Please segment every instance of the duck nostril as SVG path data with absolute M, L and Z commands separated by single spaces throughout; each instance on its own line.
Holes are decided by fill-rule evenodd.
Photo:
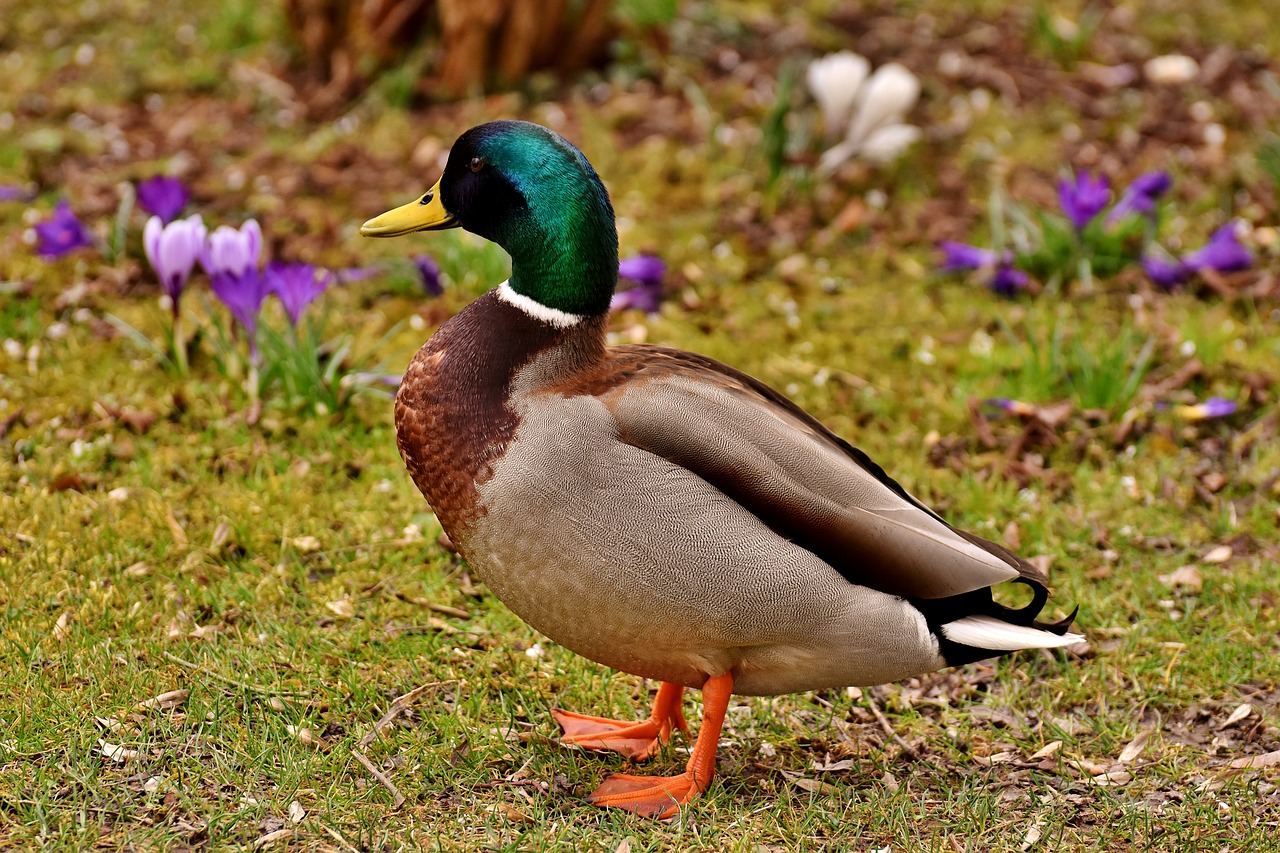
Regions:
M 422 198 L 419 203 L 422 205 L 426 205 L 430 204 L 433 198 L 433 191 L 428 191 Z

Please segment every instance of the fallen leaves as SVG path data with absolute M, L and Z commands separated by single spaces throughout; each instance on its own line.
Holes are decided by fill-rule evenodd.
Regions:
M 1219 730 L 1226 729 L 1247 718 L 1253 714 L 1256 710 L 1251 703 L 1243 703 L 1236 707 L 1232 712 L 1218 727 Z
M 1222 564 L 1228 562 L 1232 557 L 1234 552 L 1232 546 L 1224 544 L 1215 547 L 1211 549 L 1202 556 L 1202 561 L 1209 564 Z
M 1203 581 L 1198 567 L 1194 565 L 1185 565 L 1166 575 L 1160 575 L 1158 580 L 1175 590 L 1186 590 L 1192 592 L 1200 592 L 1203 586 Z
M 1250 756 L 1233 760 L 1227 766 L 1230 770 L 1241 771 L 1259 769 L 1267 767 L 1280 766 L 1280 749 L 1260 755 Z
M 1131 763 L 1141 754 L 1153 732 L 1153 729 L 1147 729 L 1138 733 L 1123 749 L 1117 758 L 1117 762 L 1121 764 L 1126 764 Z
M 308 748 L 317 749 L 324 749 L 327 745 L 323 740 L 314 733 L 312 729 L 306 726 L 296 726 L 292 724 L 286 724 L 286 730 L 296 741 L 300 745 Z
M 804 775 L 798 772 L 783 770 L 782 774 L 792 785 L 801 790 L 813 794 L 832 794 L 840 791 L 837 786 Z
M 125 763 L 138 757 L 139 753 L 137 750 L 127 748 L 121 745 L 111 743 L 101 738 L 98 741 L 100 753 L 110 760 L 116 763 Z
M 135 707 L 140 710 L 168 710 L 182 705 L 187 699 L 190 691 L 186 689 L 175 689 L 158 695 L 149 699 L 139 702 Z
M 1049 743 L 1029 756 L 1027 760 L 1034 761 L 1049 758 L 1059 751 L 1064 743 L 1060 740 L 1056 740 Z

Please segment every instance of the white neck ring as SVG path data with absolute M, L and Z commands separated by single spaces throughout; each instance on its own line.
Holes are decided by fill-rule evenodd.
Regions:
M 519 293 L 511 287 L 509 281 L 505 281 L 495 289 L 496 297 L 537 320 L 558 328 L 569 328 L 581 322 L 585 319 L 584 315 L 570 313 L 546 306 L 527 296 Z

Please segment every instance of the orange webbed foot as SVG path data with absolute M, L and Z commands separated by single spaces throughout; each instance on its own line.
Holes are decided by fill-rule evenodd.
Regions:
M 615 774 L 604 781 L 587 799 L 596 806 L 624 809 L 639 814 L 664 819 L 674 817 L 682 806 L 707 789 L 714 776 L 716 750 L 733 686 L 732 675 L 727 674 L 710 678 L 703 686 L 704 706 L 703 727 L 697 738 L 684 773 L 668 777 L 648 777 L 625 774 Z M 660 706 L 665 708 L 670 721 L 667 727 L 668 736 L 672 723 L 684 729 L 684 719 L 679 713 L 680 686 L 663 683 L 650 720 L 635 725 L 656 724 L 655 719 L 660 717 Z M 574 715 L 584 727 L 617 722 Z M 607 738 L 608 734 L 583 733 L 574 737 L 576 741 L 593 737 Z M 671 714 L 669 705 L 663 707 L 662 702 L 671 702 L 674 695 L 675 712 Z M 610 730 L 617 736 L 628 730 L 626 726 Z M 663 740 L 659 730 L 658 740 Z
M 670 729 L 666 731 L 664 739 L 662 728 L 650 720 L 643 720 L 639 722 L 616 720 L 579 714 L 552 708 L 552 714 L 565 733 L 560 740 L 562 744 L 591 750 L 617 752 L 631 760 L 644 760 L 651 757 L 670 736 Z
M 610 777 L 587 797 L 589 802 L 600 807 L 621 808 L 637 814 L 663 819 L 674 817 L 681 806 L 685 805 L 707 788 L 707 784 L 701 784 L 688 771 L 672 777 L 656 777 L 616 774 Z
M 684 686 L 664 682 L 659 688 L 650 717 L 640 721 L 623 721 L 555 709 L 551 711 L 564 733 L 560 743 L 592 750 L 617 752 L 632 760 L 644 760 L 653 756 L 662 745 L 669 742 L 674 728 L 678 728 L 687 734 L 689 730 L 680 706 Z

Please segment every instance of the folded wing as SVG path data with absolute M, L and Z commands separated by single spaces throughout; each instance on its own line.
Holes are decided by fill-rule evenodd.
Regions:
M 614 364 L 608 375 L 629 380 L 591 389 L 614 413 L 621 441 L 659 455 L 691 471 L 756 514 L 775 531 L 817 554 L 852 582 L 908 598 L 931 599 L 957 595 L 1023 576 L 1040 583 L 1044 579 L 1031 566 L 1003 549 L 974 536 L 958 532 L 887 476 L 880 467 L 776 392 L 748 376 L 702 356 L 658 347 L 624 347 L 613 350 Z

